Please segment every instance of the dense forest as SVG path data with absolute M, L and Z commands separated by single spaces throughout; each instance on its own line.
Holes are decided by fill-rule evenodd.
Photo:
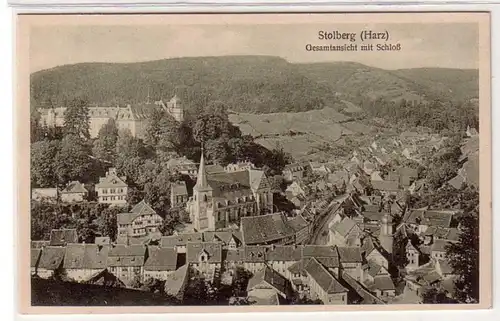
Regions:
M 189 112 L 197 113 L 196 108 L 220 100 L 231 110 L 257 113 L 296 112 L 335 106 L 339 99 L 352 100 L 358 97 L 371 100 L 382 99 L 388 102 L 404 100 L 428 101 L 439 99 L 443 101 L 462 102 L 478 97 L 478 71 L 434 68 L 395 70 L 385 70 L 349 62 L 301 64 L 292 64 L 281 58 L 268 56 L 231 56 L 219 57 L 179 58 L 137 63 L 118 64 L 108 63 L 86 63 L 62 66 L 37 72 L 31 75 L 31 108 L 67 105 L 74 97 L 83 97 L 91 103 L 102 105 L 131 104 L 145 101 L 148 94 L 155 99 L 168 99 L 175 93 L 179 95 Z

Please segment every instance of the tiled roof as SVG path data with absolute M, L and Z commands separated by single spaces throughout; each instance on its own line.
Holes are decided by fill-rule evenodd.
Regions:
M 337 249 L 339 253 L 340 261 L 342 263 L 362 262 L 361 249 L 358 247 L 338 247 Z
M 199 256 L 202 252 L 206 252 L 208 256 L 208 263 L 222 263 L 222 247 L 220 243 L 207 242 L 191 243 L 191 242 L 187 244 L 186 259 L 188 263 L 199 263 Z
M 307 264 L 304 269 L 308 274 L 326 293 L 330 294 L 347 292 L 347 289 L 343 286 L 328 272 L 326 268 L 319 263 L 316 259 L 312 258 Z
M 223 250 L 224 261 L 231 262 L 243 262 L 245 259 L 245 250 L 243 249 L 234 249 L 230 250 Z
M 37 267 L 38 265 L 42 250 L 41 249 L 37 249 L 31 248 L 30 257 L 31 263 L 30 261 L 30 266 L 33 267 Z
M 84 194 L 88 193 L 88 192 L 80 182 L 76 181 L 71 181 L 61 193 L 84 193 Z
M 128 186 L 125 182 L 126 179 L 124 177 L 120 177 L 117 175 L 113 173 L 108 173 L 105 178 L 100 178 L 100 180 L 98 184 L 96 184 L 96 188 L 105 188 L 122 187 L 126 187 Z
M 340 272 L 342 276 L 342 280 L 349 285 L 349 287 L 355 291 L 361 298 L 363 298 L 362 304 L 386 304 L 381 300 L 379 299 L 368 291 L 366 288 L 344 271 Z
M 222 242 L 227 245 L 234 238 L 236 242 L 241 242 L 241 232 L 239 231 L 206 231 L 208 232 L 203 232 L 203 241 L 206 242 Z
M 371 237 L 369 236 L 368 236 L 364 238 L 363 241 L 361 248 L 361 252 L 364 253 L 365 257 L 369 255 L 375 248 L 375 246 Z
M 164 248 L 153 246 L 148 247 L 148 257 L 144 265 L 145 270 L 166 271 L 175 271 L 177 267 L 177 258 L 178 258 L 176 250 L 172 248 Z
M 50 245 L 50 241 L 43 240 L 41 241 L 31 241 L 31 248 L 35 249 L 39 249 Z
M 189 275 L 189 268 L 187 264 L 185 264 L 177 270 L 168 276 L 165 283 L 165 292 L 170 295 L 176 297 L 182 292 L 184 287 L 187 283 Z
M 435 210 L 419 209 L 415 209 L 410 211 L 404 216 L 403 221 L 407 223 L 418 224 L 448 228 L 450 227 L 452 218 L 456 211 L 444 210 Z
M 344 237 L 346 237 L 352 229 L 356 226 L 356 222 L 355 221 L 351 219 L 346 217 L 341 221 L 333 225 L 332 229 Z
M 100 245 L 108 245 L 112 242 L 111 241 L 110 237 L 106 237 L 108 236 L 104 237 L 96 237 L 94 243 Z
M 364 211 L 366 212 L 362 212 L 362 216 L 369 221 L 375 221 L 379 222 L 383 219 L 381 218 L 387 213 L 383 212 L 374 212 Z
M 278 291 L 286 295 L 289 291 L 290 287 L 289 281 L 284 277 L 280 274 L 271 268 L 266 265 L 263 269 L 255 273 L 255 274 L 248 282 L 247 291 L 251 291 L 255 287 L 263 282 L 265 282 L 274 288 Z
M 307 227 L 309 224 L 302 215 L 299 214 L 292 219 L 288 221 L 288 223 L 292 229 L 296 232 L 298 232 Z
M 144 200 L 143 200 L 137 204 L 132 208 L 130 212 L 132 213 L 141 214 L 156 214 L 156 213 L 148 203 Z
M 381 290 L 379 291 L 384 291 L 395 290 L 395 288 L 394 284 L 392 280 L 389 276 L 376 276 L 374 279 L 373 286 L 372 284 L 371 288 Z
M 332 246 L 312 245 L 305 245 L 303 248 L 303 257 L 305 258 L 316 257 L 338 257 L 339 255 L 336 247 Z
M 188 194 L 186 185 L 184 181 L 180 182 L 172 183 L 171 188 L 171 193 L 174 195 L 186 195 Z
M 434 240 L 434 241 L 431 247 L 431 252 L 437 251 L 435 252 L 446 252 L 446 248 L 449 243 L 449 242 L 445 240 L 441 240 L 437 239 L 439 240 Z
M 146 247 L 143 245 L 132 245 L 128 246 L 119 244 L 111 247 L 108 256 L 108 266 L 112 267 L 115 266 L 143 266 L 146 252 Z
M 105 269 L 107 265 L 107 258 L 109 250 L 109 246 L 99 246 L 96 244 L 80 244 L 67 244 L 63 267 L 66 269 Z
M 398 181 L 372 181 L 372 185 L 373 189 L 383 191 L 388 191 L 390 192 L 395 191 L 399 191 L 400 190 Z
M 266 253 L 268 249 L 267 247 L 261 246 L 245 246 L 244 249 L 245 254 L 244 257 L 246 262 L 265 262 L 266 258 Z
M 78 241 L 77 229 L 53 229 L 52 231 L 51 229 L 50 242 L 50 246 L 64 246 L 68 243 L 77 243 Z
M 265 215 L 245 217 L 241 217 L 241 226 L 243 238 L 243 242 L 246 244 L 253 244 L 264 243 L 279 240 L 294 235 L 295 231 L 291 227 L 282 213 L 274 213 Z
M 292 245 L 286 246 L 277 246 L 271 247 L 267 252 L 267 261 L 299 261 L 302 256 L 302 248 L 297 246 Z
M 188 242 L 202 242 L 203 240 L 203 234 L 201 233 L 185 233 L 187 234 L 182 234 L 162 237 L 160 243 L 160 247 L 165 247 L 186 246 Z
M 49 246 L 44 248 L 39 261 L 38 268 L 41 268 L 50 270 L 54 270 L 58 268 L 62 264 L 66 250 L 64 247 L 55 247 Z
M 206 165 L 205 168 L 206 173 L 209 174 L 217 173 L 221 173 L 225 172 L 224 167 L 223 167 L 220 165 Z
M 46 198 L 55 199 L 58 197 L 58 189 L 56 188 L 33 188 L 32 191 L 31 198 L 34 200 L 38 200 Z
M 366 268 L 366 272 L 364 273 L 368 273 L 370 276 L 374 277 L 379 274 L 379 273 L 382 269 L 382 266 L 378 265 L 375 261 L 371 260 L 370 260 L 367 265 Z

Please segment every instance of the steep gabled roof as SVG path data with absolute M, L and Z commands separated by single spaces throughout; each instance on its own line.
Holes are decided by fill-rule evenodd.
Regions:
M 331 294 L 347 292 L 348 290 L 337 280 L 335 278 L 332 274 L 314 258 L 311 258 L 307 264 L 304 269 L 310 276 L 326 293 Z
M 148 247 L 148 257 L 144 265 L 145 270 L 164 271 L 175 271 L 177 267 L 177 260 L 178 256 L 176 250 L 172 248 L 164 248 L 153 246 Z
M 31 261 L 30 262 L 30 266 L 33 267 L 37 267 L 39 262 L 42 251 L 41 249 L 37 249 L 31 248 L 30 257 Z
M 107 265 L 107 258 L 110 246 L 99 246 L 96 244 L 78 244 L 67 244 L 66 249 L 63 266 L 66 269 L 105 269 Z
M 132 208 L 131 213 L 134 213 L 142 215 L 143 214 L 156 214 L 156 213 L 148 203 L 144 200 L 143 200 L 137 204 Z
M 186 257 L 188 263 L 199 263 L 199 255 L 203 252 L 208 253 L 208 263 L 222 263 L 222 247 L 220 243 L 210 242 L 203 242 L 191 243 L 191 242 L 187 244 Z
M 340 262 L 343 263 L 354 263 L 354 262 L 358 263 L 362 262 L 361 249 L 358 247 L 337 247 L 338 253 L 339 251 Z
M 129 186 L 125 183 L 126 178 L 124 177 L 120 177 L 117 175 L 113 173 L 108 172 L 106 176 L 104 178 L 100 178 L 100 180 L 98 184 L 96 184 L 96 188 L 102 188 L 125 187 Z
M 243 242 L 246 244 L 251 244 L 264 243 L 281 239 L 294 235 L 295 231 L 291 227 L 282 213 L 274 213 L 265 215 L 245 217 L 241 217 L 241 226 Z
M 289 291 L 290 287 L 290 284 L 288 280 L 280 274 L 271 268 L 266 265 L 264 268 L 257 272 L 255 274 L 249 281 L 247 287 L 247 291 L 250 291 L 263 282 L 265 282 L 272 287 L 278 291 L 286 295 Z
M 88 193 L 88 191 L 80 182 L 76 181 L 71 181 L 61 193 L 67 194 L 72 193 L 84 193 L 84 194 Z
M 53 229 L 52 231 L 51 229 L 50 240 L 50 246 L 64 246 L 68 243 L 77 243 L 78 241 L 78 237 L 77 230 L 75 229 Z
M 196 243 L 203 242 L 203 234 L 201 233 L 187 233 L 183 234 L 175 235 L 161 237 L 160 244 L 161 247 L 169 247 L 182 246 L 186 246 L 188 242 L 194 242 Z
M 39 261 L 38 268 L 41 268 L 50 270 L 54 270 L 61 266 L 63 261 L 66 250 L 64 247 L 57 247 L 49 246 L 44 248 Z

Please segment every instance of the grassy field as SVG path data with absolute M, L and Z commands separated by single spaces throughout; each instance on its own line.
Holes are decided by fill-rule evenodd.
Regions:
M 244 113 L 236 113 L 229 116 L 231 122 L 240 128 L 242 132 L 253 136 L 259 144 L 269 149 L 278 148 L 282 148 L 293 156 L 297 160 L 306 157 L 321 146 L 327 144 L 334 145 L 341 142 L 342 138 L 355 135 L 358 136 L 370 135 L 373 131 L 373 127 L 366 125 L 359 121 L 353 121 L 350 117 L 340 113 L 332 108 L 324 108 L 324 109 L 295 113 L 250 114 Z

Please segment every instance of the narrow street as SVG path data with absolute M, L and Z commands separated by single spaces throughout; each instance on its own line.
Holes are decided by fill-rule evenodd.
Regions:
M 318 215 L 319 221 L 314 223 L 313 231 L 310 240 L 309 244 L 322 245 L 326 245 L 328 240 L 328 234 L 324 235 L 322 234 L 326 231 L 328 233 L 328 226 L 328 225 L 333 218 L 336 212 L 335 207 L 342 203 L 346 199 L 348 195 L 347 194 L 334 198 L 330 203 L 325 210 L 324 210 Z

